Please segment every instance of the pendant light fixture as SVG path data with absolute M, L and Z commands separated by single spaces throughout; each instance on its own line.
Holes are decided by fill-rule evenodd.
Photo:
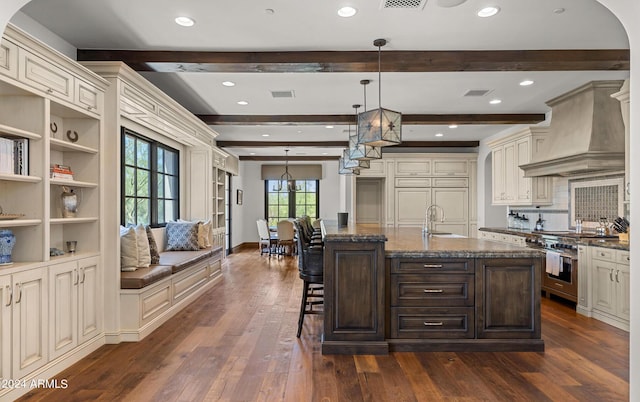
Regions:
M 401 113 L 382 108 L 381 105 L 381 47 L 387 44 L 385 39 L 377 39 L 372 43 L 378 47 L 378 74 L 379 96 L 379 107 L 370 111 L 365 111 L 358 116 L 358 143 L 373 146 L 387 146 L 396 145 L 401 143 Z
M 289 149 L 285 149 L 285 172 L 281 176 L 278 184 L 273 186 L 272 191 L 277 192 L 287 191 L 290 192 L 301 191 L 301 186 L 296 186 L 292 175 L 288 172 L 288 155 Z
M 348 125 L 349 139 L 349 148 L 343 149 L 343 154 L 339 161 L 340 165 L 339 172 L 341 174 L 359 174 L 361 168 L 370 168 L 370 161 L 365 159 L 360 160 L 351 158 L 351 150 L 352 141 L 351 128 L 351 124 Z M 356 109 L 360 107 L 360 105 L 352 105 Z M 347 171 L 351 168 L 351 172 Z M 357 135 L 356 137 L 356 144 L 357 142 Z
M 382 152 L 381 147 L 366 145 L 358 142 L 358 109 L 361 105 L 353 105 L 355 110 L 356 124 L 356 130 L 354 134 L 349 133 L 349 140 L 350 158 L 357 160 L 365 160 L 378 159 L 382 158 Z M 370 82 L 370 80 L 361 80 L 359 84 L 363 85 L 364 99 L 364 111 L 366 111 L 366 87 Z

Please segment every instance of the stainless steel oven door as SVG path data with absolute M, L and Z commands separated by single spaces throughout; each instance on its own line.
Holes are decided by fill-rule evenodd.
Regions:
M 561 264 L 562 268 L 559 275 L 554 275 L 545 271 L 543 273 L 542 288 L 547 294 L 551 293 L 577 303 L 577 292 L 578 294 L 577 277 L 578 263 L 577 256 L 563 253 L 561 256 Z

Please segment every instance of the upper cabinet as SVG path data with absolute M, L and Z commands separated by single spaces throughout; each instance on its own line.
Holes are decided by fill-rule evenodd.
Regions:
M 552 179 L 548 177 L 529 178 L 524 176 L 524 172 L 519 166 L 531 162 L 536 156 L 548 133 L 548 128 L 542 127 L 530 127 L 510 136 L 493 141 L 488 144 L 491 149 L 492 157 L 492 205 L 551 205 L 553 201 L 552 196 Z

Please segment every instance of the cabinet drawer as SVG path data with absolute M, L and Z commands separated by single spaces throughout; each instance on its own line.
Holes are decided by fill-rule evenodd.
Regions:
M 464 188 L 468 187 L 468 178 L 452 177 L 446 177 L 440 178 L 436 177 L 432 179 L 432 183 L 433 187 L 456 188 Z
M 140 312 L 140 325 L 144 325 L 168 309 L 171 305 L 171 290 L 170 283 L 167 281 L 158 286 L 152 288 L 142 293 L 140 296 L 141 311 Z
M 52 64 L 45 60 L 22 49 L 19 49 L 20 66 L 19 69 L 19 79 L 32 86 L 49 94 L 73 103 L 74 93 L 74 80 L 72 75 L 66 71 Z
M 0 42 L 0 74 L 6 75 L 12 78 L 17 79 L 18 71 L 17 63 L 18 57 L 17 53 L 19 48 L 13 43 L 3 39 Z
M 628 251 L 624 251 L 618 250 L 616 254 L 616 262 L 617 262 L 621 264 L 629 265 L 630 263 L 630 252 Z
M 474 338 L 475 333 L 474 314 L 474 307 L 444 308 L 420 308 L 392 307 L 390 321 L 390 338 L 397 338 Z
M 208 264 L 204 263 L 197 267 L 189 268 L 188 272 L 173 275 L 178 277 L 172 279 L 172 287 L 173 303 L 177 302 L 192 293 L 194 289 L 203 285 L 208 280 L 209 272 Z
M 391 271 L 393 273 L 418 273 L 423 274 L 448 273 L 459 274 L 474 273 L 474 264 L 473 260 L 461 259 L 462 260 L 442 259 L 434 258 L 432 259 L 393 259 Z
M 615 261 L 615 250 L 611 249 L 599 248 L 593 248 L 592 251 L 592 259 L 602 260 L 607 261 Z
M 407 187 L 411 188 L 420 187 L 431 187 L 431 178 L 396 178 L 395 185 L 397 187 Z
M 415 306 L 444 307 L 462 306 L 471 308 L 474 304 L 474 275 L 455 275 L 447 274 L 413 275 L 405 274 L 403 275 L 391 275 L 391 305 L 411 307 Z

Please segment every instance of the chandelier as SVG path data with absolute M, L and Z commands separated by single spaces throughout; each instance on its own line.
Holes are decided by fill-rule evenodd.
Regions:
M 361 160 L 365 160 L 378 159 L 382 158 L 382 152 L 381 147 L 367 145 L 358 143 L 358 109 L 361 105 L 353 105 L 355 110 L 356 124 L 356 129 L 353 135 L 349 132 L 349 153 L 350 159 Z M 363 85 L 364 97 L 364 110 L 366 110 L 366 87 L 370 82 L 370 80 L 361 80 L 359 83 Z
M 289 149 L 285 149 L 285 172 L 281 175 L 280 179 L 277 184 L 272 187 L 272 191 L 276 192 L 289 191 L 287 192 L 301 191 L 301 186 L 299 185 L 296 186 L 293 177 L 288 170 L 288 155 Z
M 382 108 L 381 105 L 381 47 L 387 44 L 385 39 L 377 39 L 372 43 L 378 47 L 378 58 L 379 108 L 366 111 L 358 115 L 358 143 L 373 146 L 387 146 L 396 145 L 401 143 L 401 121 L 402 117 L 401 113 Z

